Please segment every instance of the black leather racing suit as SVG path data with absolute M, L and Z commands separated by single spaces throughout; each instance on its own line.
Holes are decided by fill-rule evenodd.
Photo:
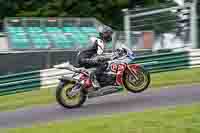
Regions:
M 98 56 L 97 52 L 98 50 L 98 44 L 97 42 L 93 42 L 95 43 L 90 47 L 84 50 L 80 51 L 77 57 L 78 57 L 78 63 L 80 67 L 91 68 L 97 68 L 92 72 L 91 73 L 91 79 L 94 80 L 94 77 L 97 81 L 99 76 L 100 77 L 107 67 L 107 65 L 106 61 L 110 60 L 108 59 L 110 58 L 106 58 L 102 56 Z

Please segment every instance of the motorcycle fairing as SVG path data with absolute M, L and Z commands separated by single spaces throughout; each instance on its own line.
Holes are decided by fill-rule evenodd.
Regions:
M 123 77 L 124 71 L 128 68 L 129 71 L 134 74 L 137 73 L 137 68 L 138 68 L 141 66 L 137 64 L 128 64 L 130 65 L 123 64 L 119 64 L 118 66 L 116 78 L 116 83 L 121 86 L 123 86 Z
M 118 65 L 114 63 L 112 64 L 111 65 L 111 71 L 115 73 L 116 73 L 118 69 Z
M 126 64 L 119 64 L 118 66 L 116 78 L 116 83 L 119 85 L 123 85 L 123 75 L 126 68 Z

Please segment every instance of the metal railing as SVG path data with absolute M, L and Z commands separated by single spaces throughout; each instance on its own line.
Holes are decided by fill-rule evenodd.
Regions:
M 151 48 L 153 49 L 176 48 L 186 46 L 192 48 L 196 48 L 198 47 L 197 42 L 197 33 L 198 26 L 197 21 L 197 4 L 195 1 L 192 3 L 187 3 L 183 6 L 173 6 L 154 8 L 146 8 L 138 10 L 127 10 L 129 9 L 124 10 L 124 27 L 126 34 L 126 39 L 125 37 L 126 43 L 130 46 L 128 47 L 133 47 L 137 49 L 141 47 L 136 46 L 139 44 L 137 44 L 132 42 L 132 32 L 140 32 L 149 31 L 153 32 L 153 37 L 154 41 Z M 165 40 L 170 40 L 173 44 L 170 44 L 170 42 L 166 42 Z M 175 41 L 179 41 L 179 46 L 177 43 L 173 43 Z
M 33 71 L 21 73 L 16 73 L 16 74 L 0 76 L 0 96 L 5 95 L 9 95 L 13 94 L 18 93 L 35 90 L 41 88 L 56 87 L 59 81 L 58 78 L 62 76 L 63 75 L 68 75 L 73 74 L 69 71 L 65 70 L 58 70 L 53 68 L 51 69 L 47 69 L 43 70 Z M 175 51 L 163 53 L 154 53 L 154 54 L 139 56 L 132 62 L 140 64 L 146 69 L 152 73 L 166 72 L 167 71 L 183 69 L 196 67 L 200 67 L 200 50 L 185 50 L 181 51 Z

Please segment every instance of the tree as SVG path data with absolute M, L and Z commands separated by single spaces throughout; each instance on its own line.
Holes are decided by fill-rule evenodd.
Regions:
M 0 0 L 1 7 L 0 10 L 0 19 L 2 19 L 6 17 L 12 17 L 16 16 L 21 17 L 25 16 L 28 17 L 44 17 L 51 16 L 58 17 L 56 16 L 69 17 L 95 17 L 104 23 L 110 25 L 112 25 L 118 29 L 122 29 L 123 25 L 123 15 L 121 10 L 124 8 L 128 8 L 128 0 L 75 0 L 38 0 L 15 0 L 17 1 L 9 0 Z M 141 1 L 142 1 L 142 6 L 146 6 L 158 4 L 159 2 L 164 0 L 139 0 Z

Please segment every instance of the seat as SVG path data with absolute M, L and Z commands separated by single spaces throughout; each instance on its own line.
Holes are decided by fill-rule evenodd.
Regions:
M 43 39 L 47 39 L 46 34 L 42 32 L 43 33 L 29 33 L 30 38 L 34 38 L 32 39 L 38 38 Z
M 93 33 L 97 32 L 97 29 L 94 27 L 80 27 L 81 31 L 86 32 L 95 32 Z
M 15 38 L 13 38 L 10 40 L 12 45 L 11 46 L 12 48 L 19 49 L 26 49 L 31 48 L 29 40 L 27 39 Z
M 13 47 L 18 48 L 31 48 L 32 43 L 34 48 L 45 48 L 43 49 L 49 48 L 53 46 L 57 48 L 75 48 L 75 46 L 82 47 L 87 47 L 89 38 L 91 36 L 98 36 L 98 34 L 96 28 L 92 26 L 76 26 L 68 25 L 70 26 L 58 27 L 53 27 L 47 26 L 49 27 L 31 26 L 27 27 L 13 26 L 8 26 L 7 29 L 11 44 Z
M 79 33 L 80 32 L 80 28 L 78 27 L 63 27 L 63 31 L 66 32 L 75 33 L 73 32 L 78 32 Z
M 11 26 L 7 27 L 8 34 L 9 33 L 21 33 L 19 32 L 24 33 L 25 32 L 23 27 L 14 27 Z
M 34 44 L 34 48 L 37 48 L 46 49 L 51 47 L 50 42 L 48 39 L 40 39 L 36 38 L 38 39 L 33 39 L 32 41 Z
M 39 33 L 43 32 L 42 28 L 38 27 L 27 27 L 26 30 L 26 32 L 31 33 L 38 33 L 39 31 Z
M 46 32 L 62 32 L 62 29 L 61 29 L 57 27 L 46 27 L 44 28 Z

